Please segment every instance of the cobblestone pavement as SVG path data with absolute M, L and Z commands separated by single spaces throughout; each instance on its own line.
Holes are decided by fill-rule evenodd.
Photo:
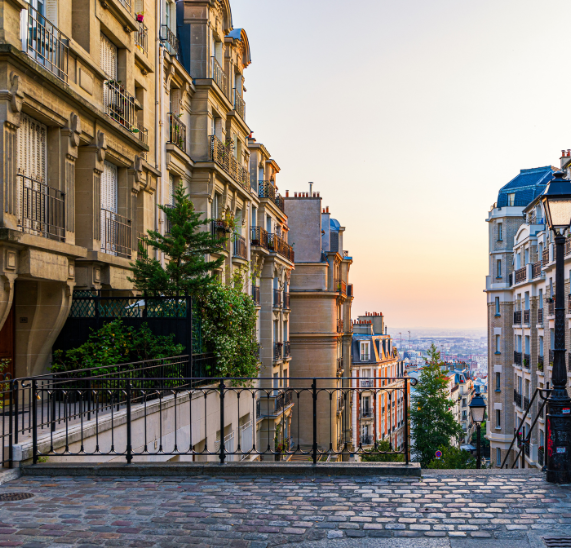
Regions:
M 525 475 L 458 475 L 448 472 L 444 474 L 426 474 L 422 479 L 327 477 L 323 478 L 279 477 L 191 477 L 187 478 L 23 477 L 0 486 L 0 495 L 12 492 L 33 493 L 34 498 L 15 502 L 0 502 L 0 546 L 51 547 L 64 546 L 178 547 L 187 545 L 262 548 L 279 545 L 300 544 L 307 546 L 468 547 L 515 546 L 519 548 L 542 546 L 541 535 L 571 536 L 571 487 L 547 484 L 540 473 Z

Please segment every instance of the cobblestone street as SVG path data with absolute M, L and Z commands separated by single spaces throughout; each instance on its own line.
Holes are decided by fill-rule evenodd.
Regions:
M 301 544 L 305 546 L 480 547 L 502 546 L 535 547 L 544 546 L 541 536 L 571 536 L 571 488 L 547 484 L 540 473 L 500 474 L 483 475 L 484 474 L 425 473 L 423 478 L 279 477 L 193 477 L 187 478 L 23 477 L 0 486 L 0 495 L 13 492 L 34 494 L 33 498 L 14 502 L 0 502 L 0 546 L 71 546 L 176 547 L 185 545 L 263 548 L 276 545 Z

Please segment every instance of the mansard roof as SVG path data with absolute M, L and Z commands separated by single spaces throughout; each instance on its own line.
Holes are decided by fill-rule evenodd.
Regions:
M 544 191 L 547 184 L 552 178 L 553 172 L 557 171 L 557 167 L 549 166 L 529 169 L 522 169 L 518 175 L 500 189 L 497 202 L 497 207 L 503 207 L 508 206 L 508 194 L 515 194 L 515 200 L 514 205 L 518 207 L 525 207 Z

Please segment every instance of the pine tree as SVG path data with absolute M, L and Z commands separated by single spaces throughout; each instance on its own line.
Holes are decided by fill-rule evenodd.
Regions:
M 194 205 L 184 190 L 183 185 L 179 184 L 174 195 L 174 206 L 157 206 L 165 213 L 169 229 L 163 236 L 158 232 L 149 230 L 148 235 L 142 238 L 139 247 L 137 260 L 131 264 L 133 277 L 128 280 L 133 282 L 136 289 L 157 295 L 176 296 L 204 294 L 214 281 L 213 271 L 221 266 L 224 261 L 223 257 L 207 261 L 205 256 L 220 252 L 226 244 L 226 238 L 215 238 L 209 230 L 202 230 L 202 227 L 210 223 L 209 219 L 203 218 L 203 214 L 195 211 Z M 164 268 L 159 260 L 149 257 L 148 248 L 155 248 L 163 252 L 166 258 Z
M 425 467 L 434 459 L 436 450 L 451 447 L 451 440 L 462 436 L 462 426 L 456 421 L 450 409 L 454 405 L 448 394 L 448 378 L 443 374 L 442 369 L 445 365 L 441 360 L 440 354 L 433 343 L 428 353 L 429 357 L 429 365 L 423 368 L 412 399 L 410 415 L 411 419 L 412 441 L 412 453 L 420 462 L 422 467 Z

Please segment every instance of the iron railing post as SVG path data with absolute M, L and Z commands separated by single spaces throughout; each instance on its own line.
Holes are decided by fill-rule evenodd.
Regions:
M 476 468 L 479 469 L 481 468 L 481 424 L 477 422 L 477 459 Z
M 9 445 L 8 454 L 9 464 L 9 468 L 13 468 L 13 415 L 12 417 L 13 409 L 13 399 L 14 381 L 10 379 L 9 390 L 9 410 L 10 408 L 9 417 Z
M 410 458 L 409 453 L 409 436 L 408 413 L 408 379 L 405 379 L 404 388 L 404 419 L 405 423 L 404 438 L 404 443 L 405 457 L 406 465 L 409 465 Z
M 133 458 L 132 453 L 132 434 L 131 411 L 131 382 L 127 380 L 126 385 L 126 419 L 127 423 L 126 428 L 127 433 L 126 448 L 126 459 L 128 464 L 130 464 Z
M 312 450 L 313 464 L 317 464 L 317 383 L 314 377 L 312 384 L 312 396 L 313 402 L 312 409 L 313 413 L 312 430 L 312 435 L 313 439 Z
M 32 439 L 33 461 L 33 465 L 37 464 L 38 460 L 37 449 L 38 451 L 37 442 L 37 438 L 38 434 L 37 429 L 37 420 L 36 387 L 36 381 L 34 378 L 31 382 L 31 389 L 32 409 Z
M 18 442 L 18 430 L 19 426 L 18 415 L 18 399 L 19 401 L 18 394 L 18 382 L 16 379 L 14 382 L 14 410 L 15 414 L 14 419 L 14 443 L 17 444 Z
M 224 382 L 222 379 L 219 386 L 220 390 L 220 464 L 224 464 L 225 458 L 224 430 L 224 399 L 225 395 L 224 393 L 225 387 Z

